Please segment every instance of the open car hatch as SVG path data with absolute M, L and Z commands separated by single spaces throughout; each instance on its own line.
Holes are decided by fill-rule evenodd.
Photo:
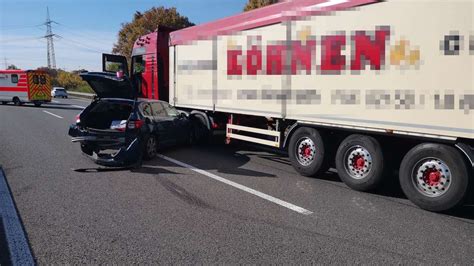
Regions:
M 80 74 L 81 78 L 87 82 L 95 92 L 99 98 L 114 98 L 133 99 L 136 97 L 136 93 L 130 81 L 126 76 L 119 78 L 115 74 L 106 72 L 88 72 Z

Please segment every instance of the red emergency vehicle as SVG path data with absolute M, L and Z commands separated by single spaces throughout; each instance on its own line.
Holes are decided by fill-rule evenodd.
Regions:
M 21 105 L 25 103 L 32 103 L 36 106 L 40 106 L 40 105 L 51 101 L 51 80 L 49 75 L 45 71 L 29 70 L 0 70 L 0 102 L 3 104 L 7 104 L 8 102 L 12 102 L 16 105 Z

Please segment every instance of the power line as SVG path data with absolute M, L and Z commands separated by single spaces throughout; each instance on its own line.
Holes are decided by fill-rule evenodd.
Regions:
M 85 44 L 68 38 L 62 37 L 61 36 L 61 40 L 63 40 L 67 42 L 72 45 L 87 51 L 97 53 L 105 53 L 108 51 L 102 50 L 96 49 L 96 48 Z
M 27 37 L 23 38 L 7 39 L 2 39 L 1 43 L 14 42 L 21 41 L 32 40 L 36 40 L 44 38 L 44 36 L 40 37 Z
M 95 37 L 90 34 L 86 33 L 83 31 L 78 30 L 68 26 L 62 23 L 57 23 L 60 27 L 60 31 L 65 31 L 71 34 L 78 36 L 82 39 L 86 39 L 91 41 L 94 43 L 111 45 L 107 42 L 98 38 L 95 38 L 99 36 L 95 36 Z

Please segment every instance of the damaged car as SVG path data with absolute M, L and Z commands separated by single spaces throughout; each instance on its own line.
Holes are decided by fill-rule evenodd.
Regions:
M 155 157 L 159 148 L 175 145 L 181 143 L 192 143 L 194 138 L 193 120 L 191 116 L 176 109 L 167 102 L 156 100 L 137 98 L 131 82 L 125 76 L 120 78 L 113 74 L 102 72 L 81 73 L 81 78 L 88 82 L 97 95 L 90 105 L 85 108 L 76 118 L 76 122 L 70 126 L 69 134 L 72 138 L 72 142 L 79 142 L 83 153 L 87 154 L 99 165 L 114 167 L 121 167 L 141 164 L 142 159 L 151 159 Z

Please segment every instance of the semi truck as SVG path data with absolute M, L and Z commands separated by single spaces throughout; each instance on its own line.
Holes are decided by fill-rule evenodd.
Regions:
M 44 103 L 47 103 L 51 101 L 51 82 L 50 77 L 46 72 L 35 70 L 0 70 L 0 102 L 3 104 L 7 104 L 8 102 L 12 102 L 16 105 L 21 105 L 25 103 L 32 103 L 37 107 Z
M 360 191 L 374 190 L 397 173 L 400 185 L 407 198 L 420 207 L 432 211 L 445 211 L 461 205 L 472 194 L 474 155 L 474 0 L 442 1 L 438 0 L 416 1 L 394 0 L 383 1 L 365 0 L 302 0 L 286 1 L 212 22 L 175 31 L 164 27 L 138 38 L 133 47 L 130 70 L 124 56 L 103 54 L 103 71 L 115 71 L 118 65 L 144 98 L 164 100 L 199 119 L 208 132 L 224 130 L 228 142 L 236 139 L 286 150 L 294 168 L 304 176 L 317 176 L 334 167 L 341 180 L 351 188 Z

